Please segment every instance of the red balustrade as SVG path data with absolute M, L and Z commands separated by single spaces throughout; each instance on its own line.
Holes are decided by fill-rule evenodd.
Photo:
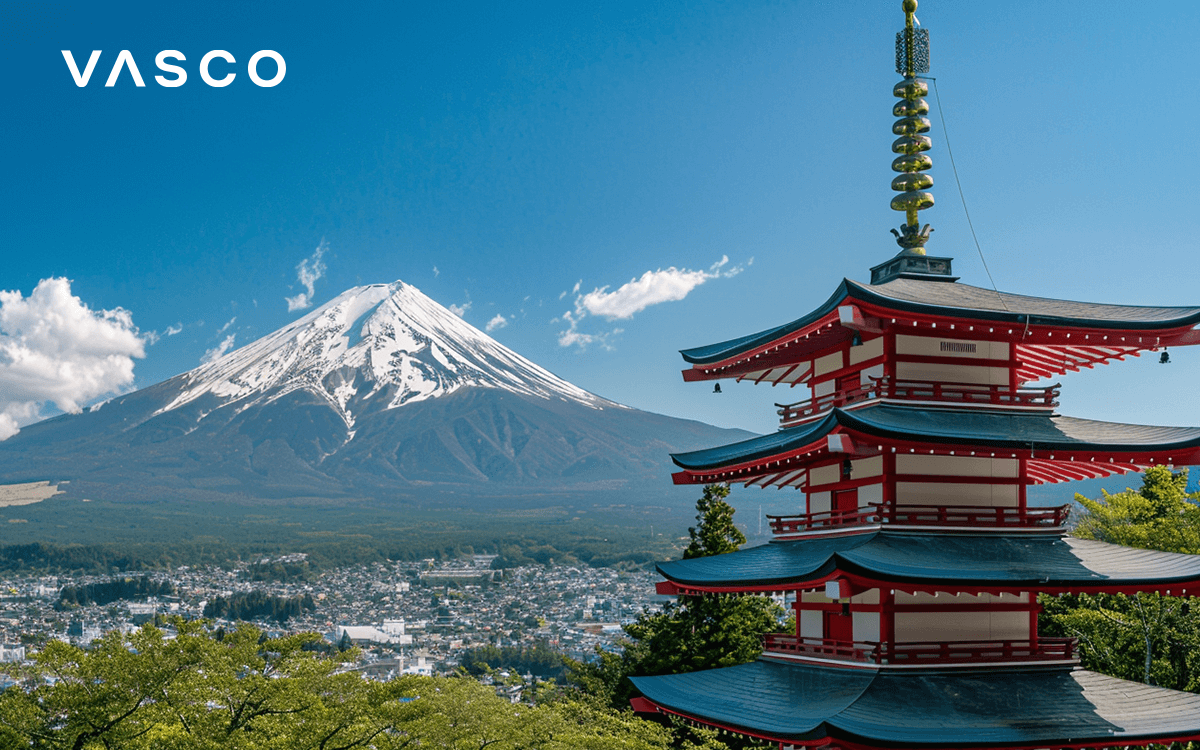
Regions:
M 813 395 L 810 399 L 790 404 L 776 404 L 782 427 L 792 426 L 831 409 L 874 398 L 961 404 L 1052 408 L 1058 406 L 1059 384 L 1043 387 L 1023 387 L 1011 388 L 1007 385 L 986 385 L 899 380 L 871 377 L 871 382 L 857 387 L 820 396 Z
M 838 510 L 790 516 L 767 515 L 773 534 L 780 535 L 822 529 L 879 523 L 883 524 L 993 528 L 1058 528 L 1065 525 L 1071 509 L 1070 504 L 1049 508 L 986 507 L 950 505 L 894 505 L 873 503 L 866 507 L 847 510 Z
M 880 643 L 876 642 L 848 642 L 775 633 L 764 635 L 764 652 L 771 653 L 855 661 L 884 665 L 945 664 L 1045 661 L 1077 661 L 1078 640 L 1073 638 L 1041 638 L 1035 641 L 1021 640 Z

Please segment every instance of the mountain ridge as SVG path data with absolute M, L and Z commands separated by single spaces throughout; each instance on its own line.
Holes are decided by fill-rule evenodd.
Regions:
M 669 453 L 739 440 L 750 434 L 642 411 L 588 393 L 495 341 L 407 283 L 354 287 L 278 330 L 181 375 L 111 400 L 82 414 L 61 416 L 23 428 L 17 436 L 0 444 L 0 481 L 69 480 L 67 495 L 125 501 L 170 496 L 184 500 L 229 499 L 244 503 L 368 501 L 429 503 L 606 504 L 625 496 L 688 507 L 694 490 L 671 486 Z

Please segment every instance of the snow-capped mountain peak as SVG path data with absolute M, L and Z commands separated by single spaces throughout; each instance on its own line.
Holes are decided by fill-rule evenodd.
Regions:
M 207 395 L 217 397 L 220 409 L 231 405 L 239 411 L 302 390 L 326 399 L 352 430 L 357 416 L 449 394 L 463 387 L 495 388 L 544 399 L 562 398 L 594 408 L 617 406 L 560 378 L 491 338 L 407 283 L 355 287 L 281 329 L 180 376 L 180 391 L 159 413 L 171 411 Z

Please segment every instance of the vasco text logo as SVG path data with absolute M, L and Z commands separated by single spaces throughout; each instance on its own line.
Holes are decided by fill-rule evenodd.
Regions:
M 274 87 L 282 81 L 286 74 L 286 65 L 283 56 L 272 50 L 260 50 L 250 57 L 247 66 L 247 72 L 251 82 L 260 87 Z M 228 65 L 236 63 L 234 56 L 225 50 L 211 50 L 200 59 L 199 72 L 202 79 L 209 87 L 226 87 L 235 81 L 237 73 L 228 70 Z M 173 77 L 157 74 L 154 79 L 160 86 L 172 88 L 182 86 L 187 81 L 188 75 L 185 69 L 170 62 L 186 60 L 185 54 L 176 50 L 165 50 L 158 53 L 154 60 L 157 68 Z M 145 83 L 133 56 L 129 50 L 122 50 L 113 65 L 105 86 L 114 87 L 123 70 L 127 69 L 137 87 L 144 87 Z M 82 74 L 70 50 L 61 50 L 76 86 L 86 88 L 102 54 L 102 50 L 93 50 Z M 258 63 L 264 58 L 271 58 L 278 68 L 273 78 L 263 79 L 258 73 Z M 218 79 L 213 76 L 213 71 L 225 74 Z M 224 62 L 213 65 L 216 58 Z

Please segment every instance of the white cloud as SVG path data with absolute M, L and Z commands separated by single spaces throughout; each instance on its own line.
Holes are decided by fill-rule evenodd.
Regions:
M 201 358 L 201 364 L 209 364 L 219 359 L 232 349 L 235 341 L 236 333 L 231 333 L 222 340 L 217 346 L 207 350 Z
M 448 309 L 455 315 L 461 318 L 471 309 L 472 305 L 471 301 L 468 301 L 461 305 L 451 304 Z
M 437 266 L 434 266 L 432 270 L 435 277 L 436 279 L 439 275 L 440 277 L 440 272 Z
M 601 287 L 577 298 L 576 308 L 586 310 L 589 314 L 602 316 L 609 320 L 627 319 L 650 306 L 664 302 L 682 300 L 696 287 L 712 279 L 732 276 L 741 272 L 741 267 L 737 266 L 725 271 L 720 270 L 728 263 L 728 256 L 723 256 L 721 260 L 711 266 L 708 271 L 671 268 L 645 272 L 640 278 L 634 279 L 609 293 L 607 286 Z
M 733 277 L 742 272 L 741 265 L 725 268 L 730 262 L 726 255 L 707 270 L 678 269 L 674 267 L 649 271 L 611 292 L 608 285 L 578 296 L 582 281 L 576 284 L 573 291 L 577 295 L 573 312 L 565 313 L 562 318 L 570 327 L 559 334 L 559 344 L 564 347 L 577 346 L 581 348 L 597 342 L 610 349 L 607 339 L 621 332 L 618 328 L 604 334 L 583 334 L 578 331 L 579 322 L 589 315 L 604 317 L 609 321 L 629 319 L 648 307 L 665 302 L 682 300 L 696 287 L 712 279 Z
M 508 325 L 508 319 L 506 319 L 504 315 L 498 314 L 488 321 L 485 327 L 485 331 L 489 333 L 501 328 L 503 328 Z
M 0 291 L 0 441 L 16 434 L 21 426 L 42 417 L 42 405 L 51 403 L 64 412 L 78 413 L 86 401 L 119 391 L 133 382 L 134 359 L 145 357 L 145 338 L 134 325 L 129 311 L 121 309 L 93 311 L 71 292 L 71 282 L 64 278 L 42 279 L 27 298 L 18 291 Z
M 315 283 L 324 276 L 327 269 L 322 257 L 327 250 L 327 244 L 323 238 L 311 257 L 303 259 L 296 267 L 298 282 L 305 287 L 305 291 L 293 297 L 285 298 L 289 312 L 306 309 L 312 306 L 313 300 Z
M 181 322 L 172 326 L 168 326 L 163 332 L 151 331 L 141 334 L 146 345 L 151 346 L 155 345 L 164 338 L 176 335 L 184 330 Z
M 234 316 L 217 331 L 217 336 L 223 333 L 231 327 L 236 321 L 236 316 Z

